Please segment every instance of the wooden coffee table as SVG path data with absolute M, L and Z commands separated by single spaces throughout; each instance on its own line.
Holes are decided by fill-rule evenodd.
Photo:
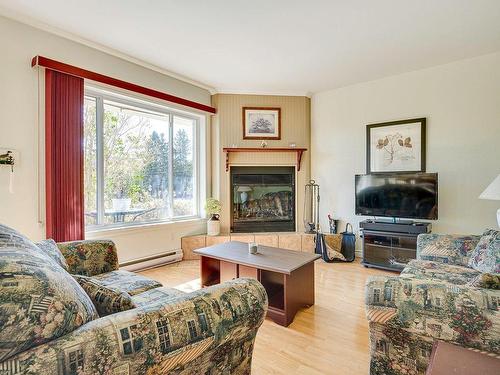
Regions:
M 201 256 L 201 280 L 202 288 L 240 277 L 251 277 L 260 281 L 266 290 L 269 301 L 268 316 L 280 325 L 287 326 L 292 322 L 297 311 L 304 306 L 310 306 L 314 304 L 314 261 L 321 257 L 316 254 L 300 252 L 265 246 L 259 246 L 257 254 L 249 254 L 247 243 L 233 241 L 200 249 L 193 251 Z

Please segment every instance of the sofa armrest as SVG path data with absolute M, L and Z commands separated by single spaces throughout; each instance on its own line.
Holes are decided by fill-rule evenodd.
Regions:
M 379 277 L 369 277 L 366 284 L 366 307 L 368 320 L 372 323 L 387 326 L 397 327 L 419 335 L 457 343 L 466 347 L 473 347 L 496 353 L 500 352 L 496 330 L 491 328 L 500 325 L 499 303 L 500 299 L 500 290 L 487 289 L 466 285 L 456 285 L 438 280 L 422 280 L 414 278 L 390 277 Z
M 477 235 L 454 235 L 432 234 L 419 234 L 417 241 L 417 259 L 434 261 L 442 263 L 447 263 L 453 265 L 468 266 L 469 258 L 471 253 L 475 248 L 481 236 Z
M 185 373 L 182 369 L 189 368 L 189 373 L 196 374 L 208 373 L 209 369 L 217 373 L 249 373 L 254 340 L 257 330 L 263 322 L 267 308 L 267 295 L 261 284 L 253 279 L 239 279 L 221 284 L 161 302 L 157 302 L 108 316 L 88 323 L 67 335 L 19 354 L 9 360 L 17 363 L 27 373 L 46 374 L 67 373 L 68 369 L 75 368 L 85 374 L 109 373 L 152 374 L 168 374 L 172 370 Z
M 75 241 L 58 243 L 57 246 L 65 258 L 68 265 L 68 271 L 73 274 L 88 276 L 94 276 L 99 274 L 113 271 L 119 269 L 116 245 L 110 240 L 85 240 L 83 241 Z

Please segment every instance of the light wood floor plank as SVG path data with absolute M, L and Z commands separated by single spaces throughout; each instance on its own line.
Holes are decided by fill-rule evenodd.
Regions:
M 369 353 L 368 324 L 365 316 L 364 297 L 364 286 L 367 277 L 371 275 L 394 275 L 394 273 L 365 268 L 357 262 L 327 264 L 320 260 L 315 262 L 316 303 L 313 307 L 299 311 L 291 325 L 286 328 L 266 319 L 257 336 L 253 359 L 252 370 L 255 375 L 281 374 L 320 375 L 330 374 L 335 375 L 367 375 L 369 371 Z M 140 272 L 161 282 L 166 286 L 175 287 L 186 292 L 194 291 L 200 288 L 200 273 L 199 261 L 185 261 Z

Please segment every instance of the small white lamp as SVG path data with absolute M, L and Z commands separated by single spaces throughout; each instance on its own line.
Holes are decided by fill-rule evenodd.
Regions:
M 488 187 L 483 191 L 479 197 L 479 199 L 496 200 L 500 200 L 500 175 L 498 175 Z M 499 228 L 500 226 L 500 209 L 498 209 L 497 212 L 497 221 Z

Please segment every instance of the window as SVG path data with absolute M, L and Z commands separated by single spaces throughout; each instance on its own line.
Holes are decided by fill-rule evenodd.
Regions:
M 161 351 L 165 354 L 170 350 L 171 346 L 171 341 L 170 337 L 169 324 L 167 320 L 163 319 L 156 322 L 157 329 L 160 345 Z
M 392 292 L 393 290 L 391 285 L 386 285 L 384 291 L 384 297 L 385 301 L 392 301 Z
M 194 217 L 199 215 L 198 203 L 197 150 L 200 118 L 187 113 L 175 111 L 153 103 L 146 103 L 121 96 L 88 90 L 86 92 L 84 103 L 84 182 L 85 222 L 87 227 L 106 225 L 118 226 L 171 220 L 178 218 Z
M 199 315 L 198 313 L 199 322 L 201 330 L 204 333 L 208 331 L 208 325 L 206 315 L 205 313 L 200 313 Z
M 435 299 L 435 305 L 436 307 L 440 307 L 441 305 L 441 298 L 437 297 Z
M 69 374 L 72 375 L 76 375 L 80 372 L 78 371 L 83 369 L 84 361 L 83 351 L 80 349 L 79 349 L 69 352 L 68 357 L 68 366 Z
M 380 301 L 380 289 L 373 289 L 373 302 L 375 303 L 379 303 Z
M 195 321 L 193 320 L 191 320 L 187 322 L 189 332 L 191 340 L 195 340 L 198 336 L 196 328 Z
M 500 303 L 500 297 L 492 296 L 491 295 L 491 300 L 490 309 L 493 310 L 497 310 Z
M 376 343 L 376 350 L 379 352 L 386 354 L 388 353 L 388 346 L 386 341 L 384 340 L 378 340 Z
M 125 355 L 129 355 L 141 350 L 142 348 L 142 338 L 138 337 L 134 337 L 133 331 L 138 327 L 134 324 L 133 326 L 127 327 L 120 329 L 120 337 L 122 346 L 123 354 Z

